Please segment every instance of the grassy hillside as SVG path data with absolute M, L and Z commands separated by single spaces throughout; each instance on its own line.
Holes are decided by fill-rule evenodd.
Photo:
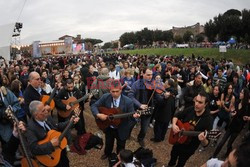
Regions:
M 155 49 L 147 49 L 131 50 L 119 51 L 122 53 L 136 54 L 159 55 L 180 55 L 182 54 L 186 56 L 190 56 L 193 54 L 192 53 L 197 56 L 199 55 L 204 57 L 208 57 L 218 59 L 220 59 L 224 57 L 227 59 L 231 59 L 237 64 L 244 65 L 242 64 L 250 63 L 250 50 L 243 50 L 229 49 L 228 48 L 226 53 L 220 53 L 218 48 L 184 48 L 186 49 L 178 48 L 159 48 Z

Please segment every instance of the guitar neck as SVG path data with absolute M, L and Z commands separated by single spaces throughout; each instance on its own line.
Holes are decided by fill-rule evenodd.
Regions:
M 85 95 L 79 99 L 78 99 L 70 104 L 72 104 L 72 106 L 73 106 L 78 103 L 87 99 L 89 95 L 90 94 L 87 94 Z
M 69 122 L 64 130 L 59 137 L 58 141 L 59 139 L 59 144 L 65 136 L 68 131 L 69 129 L 70 131 L 70 129 L 73 125 L 73 121 L 69 121 Z
M 129 113 L 123 113 L 114 115 L 110 115 L 109 118 L 112 119 L 118 119 L 127 117 L 132 115 L 136 113 L 135 112 L 131 112 Z
M 198 131 L 183 131 L 182 130 L 181 135 L 188 136 L 197 136 L 202 132 Z
M 29 167 L 33 167 L 32 161 L 31 160 L 28 154 L 25 144 L 23 136 L 21 131 L 17 126 L 17 129 L 18 133 L 21 146 L 21 147 L 23 151 L 23 153 L 27 160 Z M 16 119 L 18 118 L 14 118 L 14 123 L 15 121 L 18 126 L 19 121 Z
M 47 102 L 45 103 L 50 104 L 55 94 L 57 89 L 55 88 L 57 87 L 55 87 L 50 96 Z

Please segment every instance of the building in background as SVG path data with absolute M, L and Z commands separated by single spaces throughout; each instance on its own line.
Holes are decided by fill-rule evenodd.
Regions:
M 64 35 L 57 40 L 51 41 L 38 41 L 40 42 L 34 41 L 37 43 L 39 43 L 39 49 L 36 48 L 35 50 L 40 52 L 41 54 L 41 56 L 58 55 L 75 54 L 77 54 L 85 52 L 85 44 L 83 39 L 81 39 L 81 35 L 78 35 L 75 37 L 68 35 Z M 32 56 L 34 57 L 38 57 L 33 54 L 34 50 L 33 46 L 35 45 L 31 44 L 33 45 L 21 45 L 20 49 L 22 54 L 23 54 L 27 57 L 28 56 L 34 55 Z M 35 54 L 36 55 L 37 55 L 37 53 Z
M 199 24 L 201 23 L 196 23 L 195 25 L 184 27 L 175 27 L 173 26 L 171 30 L 173 33 L 174 37 L 178 35 L 181 36 L 183 36 L 186 31 L 188 31 L 192 32 L 194 36 L 198 35 L 199 34 L 204 33 L 204 26 L 202 25 Z

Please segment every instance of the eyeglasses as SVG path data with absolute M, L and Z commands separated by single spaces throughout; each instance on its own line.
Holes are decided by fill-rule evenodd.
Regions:
M 37 79 L 33 79 L 38 81 L 42 79 L 40 78 L 35 78 Z

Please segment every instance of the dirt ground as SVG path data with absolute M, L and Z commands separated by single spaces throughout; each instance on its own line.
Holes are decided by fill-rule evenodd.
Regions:
M 103 153 L 104 149 L 104 147 L 102 150 L 94 149 L 89 150 L 85 155 L 79 155 L 75 153 L 70 152 L 69 151 L 68 156 L 70 160 L 70 166 L 75 167 L 108 167 L 108 160 L 101 160 L 100 158 Z M 153 137 L 153 129 L 149 127 L 148 132 L 145 139 L 145 147 L 153 150 L 154 157 L 158 160 L 157 161 L 156 167 L 163 167 L 161 166 L 167 164 L 170 158 L 170 152 L 172 147 L 173 146 L 168 143 L 168 139 L 169 131 L 168 129 L 167 135 L 165 139 L 165 141 L 158 143 L 154 143 L 149 139 Z M 197 150 L 195 154 L 190 158 L 186 164 L 186 167 L 198 167 L 205 163 L 212 154 L 216 147 L 208 146 L 204 151 L 200 152 Z M 91 113 L 91 112 L 87 106 L 87 104 L 85 104 L 86 106 L 86 110 L 84 114 L 87 132 L 90 132 L 94 134 L 96 133 L 100 133 L 104 134 L 97 128 L 94 118 Z M 127 142 L 126 145 L 126 149 L 131 149 L 129 150 L 135 151 L 138 147 L 139 149 L 139 145 L 136 141 L 136 138 L 140 128 L 138 125 L 137 127 L 133 129 L 131 137 Z M 225 145 L 219 155 L 219 159 L 222 159 L 222 157 L 225 153 L 226 149 Z M 234 143 L 234 147 L 235 146 L 240 142 L 242 138 L 242 133 L 236 140 Z M 104 135 L 102 135 L 103 140 L 104 139 Z

